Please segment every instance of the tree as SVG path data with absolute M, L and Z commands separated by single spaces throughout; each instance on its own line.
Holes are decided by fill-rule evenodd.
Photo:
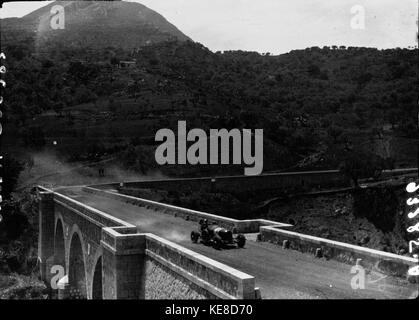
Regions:
M 11 194 L 15 189 L 17 185 L 18 179 L 21 172 L 24 168 L 23 164 L 14 158 L 6 154 L 3 159 L 2 168 L 2 176 L 3 180 L 2 187 L 2 197 L 6 200 L 10 198 Z
M 333 143 L 337 143 L 338 142 L 340 137 L 341 137 L 343 133 L 343 129 L 340 127 L 334 126 L 336 125 L 330 125 L 332 126 L 328 127 L 327 132 L 329 137 L 332 138 Z
M 340 166 L 340 171 L 348 178 L 352 181 L 355 187 L 359 187 L 359 178 L 377 178 L 381 173 L 384 168 L 384 160 L 380 157 L 372 153 L 350 150 L 345 153 L 346 155 L 344 160 Z
M 313 77 L 315 77 L 319 76 L 321 72 L 320 67 L 314 64 L 310 64 L 312 65 L 309 65 L 308 69 L 308 73 Z
M 110 60 L 110 64 L 114 66 L 119 64 L 120 60 L 118 58 L 114 57 L 113 56 Z
M 59 101 L 53 104 L 53 109 L 60 117 L 62 114 L 62 112 L 65 107 L 65 105 L 63 101 Z
M 80 103 L 78 104 L 92 102 L 97 100 L 97 95 L 84 85 L 81 85 L 81 86 L 77 88 L 74 96 L 76 103 Z

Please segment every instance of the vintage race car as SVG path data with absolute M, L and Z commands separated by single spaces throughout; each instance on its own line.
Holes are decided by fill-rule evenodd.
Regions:
M 214 224 L 209 226 L 207 220 L 200 220 L 200 231 L 191 231 L 191 239 L 193 243 L 198 243 L 198 240 L 205 245 L 211 246 L 216 249 L 226 248 L 236 246 L 239 248 L 243 248 L 246 242 L 246 237 L 242 234 L 238 234 L 234 237 L 232 231 Z

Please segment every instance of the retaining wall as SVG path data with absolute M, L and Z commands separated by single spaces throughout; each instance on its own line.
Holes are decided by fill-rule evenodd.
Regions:
M 99 189 L 107 188 L 120 189 L 134 189 L 143 188 L 160 189 L 168 191 L 173 191 L 188 192 L 193 191 L 229 193 L 257 192 L 275 190 L 282 190 L 296 187 L 301 188 L 307 188 L 320 186 L 325 187 L 336 187 L 349 186 L 348 180 L 337 170 L 322 171 L 293 172 L 285 173 L 269 173 L 256 176 L 229 176 L 215 177 L 187 178 L 167 179 L 124 182 L 122 187 L 119 183 L 113 183 L 101 185 L 93 185 L 92 187 Z
M 308 188 L 320 186 L 323 188 L 350 187 L 350 181 L 342 175 L 339 170 L 326 170 L 322 171 L 311 171 L 279 173 L 267 173 L 256 176 L 223 176 L 217 177 L 183 178 L 151 180 L 124 182 L 122 188 L 127 190 L 132 189 L 145 188 L 160 189 L 170 191 L 179 191 L 184 192 L 200 190 L 204 192 L 226 192 L 230 193 L 245 192 L 255 192 L 286 189 L 293 188 L 310 189 Z M 386 178 L 399 175 L 408 174 L 413 174 L 417 172 L 417 168 L 403 168 L 405 169 L 383 170 L 382 177 Z M 117 189 L 121 188 L 121 182 L 104 184 L 91 186 L 98 189 Z
M 403 168 L 403 169 L 385 170 L 383 170 L 382 175 L 384 178 L 390 177 L 402 175 L 406 175 L 417 174 L 418 170 L 417 168 Z

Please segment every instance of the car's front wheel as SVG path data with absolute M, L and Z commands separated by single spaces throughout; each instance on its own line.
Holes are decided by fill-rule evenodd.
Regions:
M 199 234 L 198 232 L 192 231 L 191 234 L 191 240 L 193 243 L 197 243 L 200 235 Z

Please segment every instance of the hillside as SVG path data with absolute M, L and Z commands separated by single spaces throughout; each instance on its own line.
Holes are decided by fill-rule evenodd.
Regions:
M 65 155 L 76 154 L 79 160 L 93 154 L 109 153 L 129 149 L 138 158 L 125 161 L 129 168 L 144 171 L 152 169 L 167 169 L 167 174 L 203 174 L 205 169 L 216 170 L 220 168 L 186 168 L 185 172 L 163 168 L 156 168 L 153 143 L 155 131 L 162 128 L 176 128 L 177 120 L 186 120 L 189 128 L 263 128 L 265 145 L 265 170 L 333 168 L 349 157 L 372 159 L 383 167 L 412 166 L 416 163 L 415 130 L 416 90 L 418 85 L 417 50 L 398 49 L 382 50 L 363 48 L 309 48 L 278 56 L 262 55 L 255 52 L 212 52 L 199 44 L 191 42 L 167 41 L 141 48 L 138 52 L 115 47 L 92 51 L 81 49 L 62 49 L 43 56 L 32 56 L 27 42 L 7 47 L 12 58 L 7 60 L 10 86 L 5 94 L 8 104 L 5 145 L 16 147 L 16 140 L 22 146 L 43 147 L 60 138 L 58 150 Z M 130 60 L 135 63 L 130 67 L 120 67 L 119 60 Z M 243 171 L 224 167 L 225 173 Z
M 34 52 L 41 53 L 60 47 L 99 49 L 111 46 L 133 49 L 167 40 L 187 41 L 189 38 L 171 24 L 161 15 L 138 3 L 118 1 L 56 1 L 21 18 L 2 19 L 1 23 L 2 27 L 2 41 L 5 45 L 12 44 L 18 39 L 31 39 L 34 43 Z M 65 18 L 65 28 L 61 30 L 55 30 L 51 28 L 51 8 L 56 5 L 64 6 Z
M 417 59 L 418 51 L 398 48 L 389 50 L 336 46 L 292 51 L 279 56 L 240 51 L 212 52 L 202 45 L 191 41 L 160 15 L 137 3 L 90 1 L 53 2 L 20 19 L 2 19 L 2 48 L 7 54 L 8 81 L 5 133 L 3 143 L 7 151 L 41 149 L 59 141 L 53 152 L 70 161 L 83 161 L 116 153 L 126 168 L 141 171 L 162 170 L 169 175 L 198 175 L 242 172 L 241 168 L 226 166 L 166 168 L 157 167 L 154 158 L 154 134 L 161 128 L 176 128 L 178 120 L 186 120 L 189 128 L 264 128 L 264 170 L 303 170 L 336 168 L 346 161 L 346 167 L 357 176 L 371 176 L 375 169 L 415 166 L 416 116 L 418 78 Z M 65 5 L 66 21 L 64 30 L 51 30 L 48 17 L 53 4 Z

